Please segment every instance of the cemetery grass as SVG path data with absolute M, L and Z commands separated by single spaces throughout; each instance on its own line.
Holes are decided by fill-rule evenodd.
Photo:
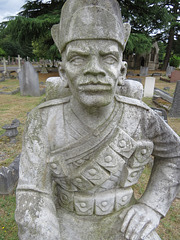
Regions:
M 20 96 L 20 93 L 15 95 L 0 95 L 0 136 L 4 133 L 2 126 L 6 124 L 10 124 L 12 120 L 16 118 L 20 120 L 21 124 L 18 128 L 19 134 L 17 137 L 17 143 L 12 145 L 9 142 L 8 138 L 4 136 L 5 137 L 0 138 L 0 166 L 8 166 L 21 151 L 22 137 L 23 131 L 27 116 L 27 113 L 36 106 L 41 103 L 45 100 L 45 95 L 40 97 L 36 97 Z M 15 192 L 10 195 L 6 196 L 0 196 L 0 240 L 18 240 L 17 232 L 18 230 L 14 218 L 15 204 L 16 206 Z M 180 221 L 179 211 L 180 205 L 180 199 L 175 199 L 166 217 L 162 219 L 157 231 L 160 236 L 162 240 L 180 240 L 180 233 L 179 229 Z M 141 177 L 140 181 L 134 188 L 137 199 L 142 195 L 146 187 L 151 170 L 151 166 L 147 166 L 144 171 Z M 172 118 L 168 119 L 168 123 L 177 133 L 180 137 L 180 119 Z M 171 95 L 175 88 L 175 84 L 171 84 L 164 82 L 163 83 L 157 79 L 156 83 L 156 87 L 162 89 L 166 86 L 170 87 Z M 50 74 L 39 74 L 39 82 L 45 82 L 46 78 L 52 76 L 56 76 L 58 75 L 55 73 Z M 156 107 L 151 99 L 146 98 L 142 100 L 144 100 L 148 105 L 152 107 Z M 9 83 L 14 80 L 13 84 L 13 88 L 18 87 L 18 81 L 14 79 L 9 81 Z M 0 90 L 2 85 L 0 84 Z

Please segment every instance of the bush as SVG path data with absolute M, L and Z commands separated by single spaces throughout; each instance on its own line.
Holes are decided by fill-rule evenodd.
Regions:
M 173 55 L 170 60 L 170 66 L 172 66 L 178 68 L 180 65 L 180 56 L 174 55 Z

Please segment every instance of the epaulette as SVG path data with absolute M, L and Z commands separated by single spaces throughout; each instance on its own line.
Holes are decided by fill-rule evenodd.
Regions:
M 143 108 L 147 110 L 150 110 L 150 107 L 145 104 L 145 103 L 140 100 L 133 98 L 123 96 L 117 95 L 115 95 L 116 100 L 119 102 L 125 103 L 131 105 L 132 105 Z
M 44 108 L 58 105 L 69 102 L 70 101 L 70 97 L 65 97 L 67 98 L 62 98 L 50 100 L 39 105 L 38 108 L 40 109 Z

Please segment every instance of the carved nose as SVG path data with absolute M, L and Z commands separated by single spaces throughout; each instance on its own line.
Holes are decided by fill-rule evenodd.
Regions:
M 97 58 L 95 57 L 93 57 L 89 63 L 88 63 L 84 72 L 84 75 L 92 75 L 96 76 L 99 75 L 105 76 L 106 74 L 105 72 L 100 65 L 100 64 Z

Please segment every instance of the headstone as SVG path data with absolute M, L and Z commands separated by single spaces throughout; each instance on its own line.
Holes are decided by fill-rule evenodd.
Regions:
M 4 72 L 3 70 L 4 76 L 7 72 L 6 62 L 7 64 L 7 62 L 5 58 L 3 56 L 3 64 Z
M 18 155 L 12 163 L 7 167 L 1 167 L 0 170 L 0 195 L 4 195 L 11 194 L 15 188 L 16 187 L 19 176 L 19 167 L 20 155 Z
M 172 71 L 170 79 L 170 82 L 178 82 L 176 81 L 180 80 L 180 70 L 176 70 Z
M 47 69 L 44 64 L 41 68 L 41 73 L 46 74 L 48 73 Z
M 40 96 L 39 84 L 39 80 L 38 75 L 31 63 L 27 62 L 25 62 L 23 66 L 21 71 L 19 73 L 20 91 L 22 96 Z
M 169 115 L 171 117 L 175 117 L 179 118 L 180 116 L 180 79 L 178 82 L 177 80 L 176 87 L 173 100 L 172 106 L 170 110 Z
M 141 66 L 140 69 L 140 76 L 148 76 L 148 67 L 145 67 Z
M 168 65 L 166 71 L 166 76 L 169 77 L 170 77 L 172 72 L 174 71 L 174 67 Z
M 155 84 L 155 78 L 153 77 L 146 77 L 145 81 L 144 92 L 144 97 L 151 97 L 149 98 L 153 97 Z

